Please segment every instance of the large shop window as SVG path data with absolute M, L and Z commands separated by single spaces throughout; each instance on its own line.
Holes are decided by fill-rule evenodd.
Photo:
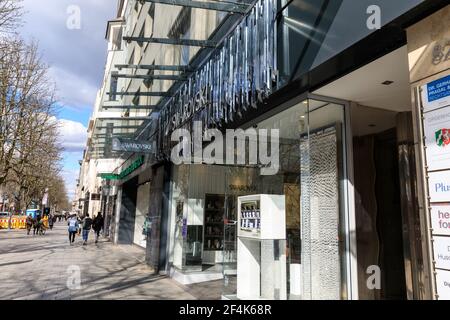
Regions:
M 280 138 L 279 156 L 281 168 L 276 175 L 261 175 L 261 169 L 255 166 L 227 167 L 224 263 L 224 297 L 234 299 L 348 299 L 348 270 L 349 252 L 346 199 L 347 178 L 345 150 L 345 118 L 344 105 L 308 99 L 252 126 L 257 129 L 278 129 Z
M 349 267 L 350 255 L 348 210 L 345 123 L 345 106 L 331 102 L 307 99 L 266 118 L 247 125 L 244 129 L 260 130 L 273 135 L 273 128 L 279 131 L 278 150 L 279 169 L 271 174 L 262 174 L 264 166 L 253 164 L 248 156 L 243 163 L 220 165 L 193 164 L 174 166 L 172 171 L 171 212 L 172 221 L 170 259 L 173 268 L 193 279 L 198 275 L 198 279 L 223 279 L 222 298 L 234 299 L 349 299 Z M 247 139 L 246 150 L 248 155 L 251 148 Z

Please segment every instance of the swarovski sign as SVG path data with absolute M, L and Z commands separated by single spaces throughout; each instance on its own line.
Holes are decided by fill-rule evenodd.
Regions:
M 277 80 L 276 63 L 276 26 L 275 19 L 276 15 L 275 0 L 259 0 L 252 9 L 250 13 L 224 41 L 222 47 L 214 53 L 206 63 L 198 70 L 194 72 L 162 109 L 159 120 L 159 126 L 162 142 L 170 138 L 170 133 L 192 119 L 202 121 L 205 130 L 212 127 L 219 127 L 223 124 L 234 120 L 235 116 L 241 116 L 250 108 L 256 108 L 257 104 L 271 93 Z
M 130 139 L 120 138 L 113 138 L 112 141 L 112 150 L 115 151 L 125 152 L 144 153 L 153 153 L 155 149 L 152 143 L 147 141 L 142 141 Z

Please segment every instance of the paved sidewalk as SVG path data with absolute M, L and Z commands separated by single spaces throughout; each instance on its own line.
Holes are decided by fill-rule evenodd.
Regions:
M 73 246 L 69 245 L 66 224 L 61 222 L 56 224 L 53 230 L 48 232 L 43 236 L 27 236 L 25 230 L 0 230 L 0 300 L 20 299 L 59 300 L 80 299 L 84 300 L 99 299 L 194 299 L 194 297 L 172 280 L 163 276 L 152 276 L 144 261 L 144 252 L 138 248 L 131 246 L 115 246 L 104 240 L 95 245 L 92 232 L 87 246 L 82 246 L 82 240 L 78 236 Z M 77 283 L 81 284 L 77 289 Z

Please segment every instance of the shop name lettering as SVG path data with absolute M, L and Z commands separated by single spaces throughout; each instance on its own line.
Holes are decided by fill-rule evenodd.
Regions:
M 158 125 L 163 135 L 161 139 L 163 143 L 169 138 L 172 131 L 191 120 L 202 120 L 205 128 L 219 127 L 226 123 L 234 121 L 235 117 L 241 117 L 249 108 L 257 108 L 258 104 L 271 93 L 278 80 L 278 73 L 276 69 L 276 15 L 275 0 L 258 0 L 248 15 L 223 42 L 223 44 L 196 72 L 192 74 L 167 102 L 161 111 Z
M 171 141 L 179 143 L 171 150 L 171 160 L 175 165 L 188 164 L 211 164 L 222 165 L 226 163 L 228 165 L 247 165 L 256 166 L 261 168 L 260 175 L 274 175 L 278 173 L 279 169 L 279 129 L 270 129 L 270 143 L 268 137 L 269 130 L 265 129 L 258 129 L 250 128 L 246 130 L 240 129 L 227 129 L 225 138 L 226 142 L 224 151 L 224 138 L 222 132 L 217 129 L 208 129 L 203 131 L 201 121 L 194 121 L 193 126 L 193 135 L 188 129 L 176 129 L 171 136 Z M 204 149 L 203 142 L 210 142 Z M 270 144 L 270 154 L 267 152 Z

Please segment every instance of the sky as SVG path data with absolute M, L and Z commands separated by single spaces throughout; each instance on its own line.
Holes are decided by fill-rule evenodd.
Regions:
M 49 66 L 49 75 L 55 83 L 57 88 L 60 130 L 62 145 L 64 149 L 63 158 L 63 174 L 70 199 L 73 200 L 79 169 L 79 160 L 81 160 L 87 137 L 87 126 L 94 105 L 97 92 L 101 85 L 103 77 L 107 51 L 107 44 L 105 38 L 107 21 L 115 18 L 117 1 L 113 0 L 23 0 L 23 6 L 25 11 L 24 22 L 18 33 L 28 41 L 34 41 L 38 43 L 43 62 Z

